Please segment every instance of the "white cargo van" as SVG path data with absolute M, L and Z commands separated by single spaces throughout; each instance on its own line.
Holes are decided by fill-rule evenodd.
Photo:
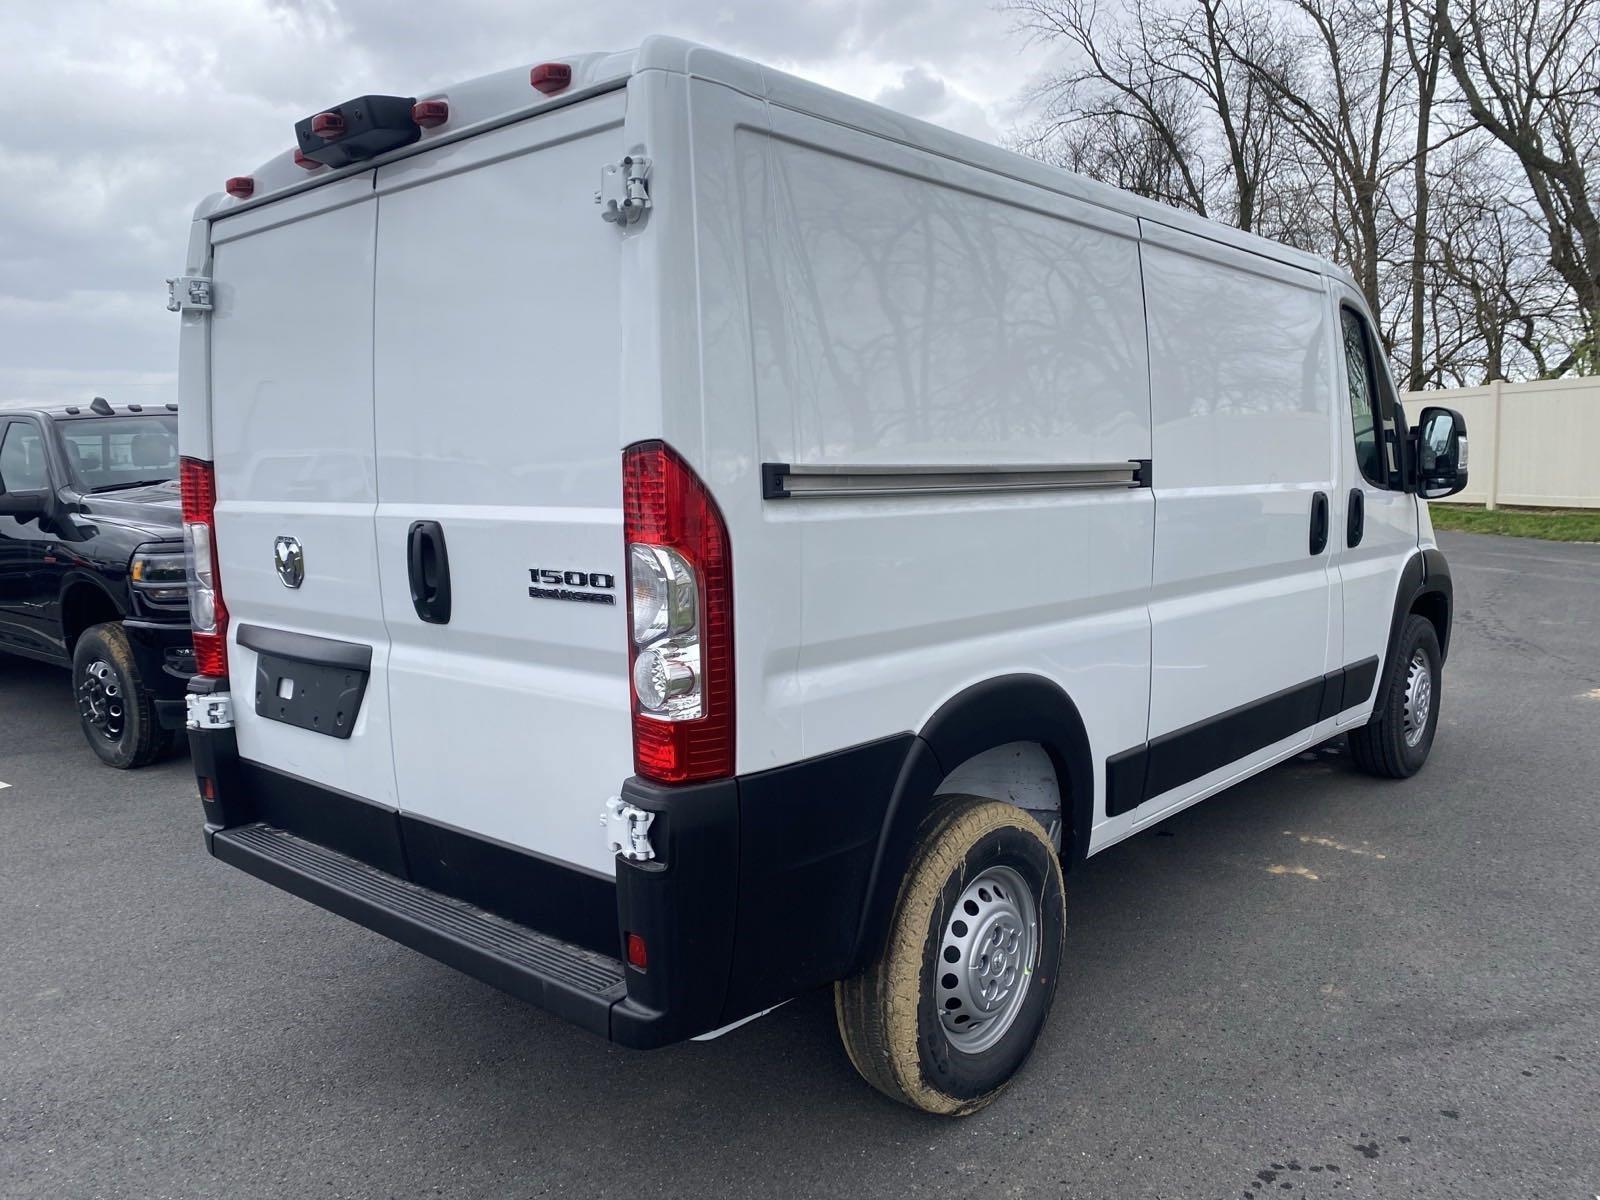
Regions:
M 718 1030 L 823 984 L 835 987 L 843 1043 L 862 1075 L 892 1097 L 935 1112 L 967 1113 L 991 1098 L 1030 1053 L 1063 972 L 1063 870 L 1191 803 L 1340 733 L 1367 771 L 1404 778 L 1424 764 L 1436 726 L 1453 591 L 1420 497 L 1462 487 L 1467 453 L 1460 416 L 1437 408 L 1408 431 L 1363 300 L 1329 264 L 708 49 L 655 37 L 628 53 L 571 56 L 412 97 L 360 97 L 299 122 L 293 147 L 200 205 L 170 305 L 181 312 L 181 439 L 197 662 L 188 713 L 210 852 L 221 859 L 623 1044 L 646 1048 Z

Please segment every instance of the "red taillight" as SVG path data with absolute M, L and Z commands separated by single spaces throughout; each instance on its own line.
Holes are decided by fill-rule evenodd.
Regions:
M 659 441 L 629 446 L 623 458 L 625 547 L 629 564 L 629 635 L 635 769 L 641 775 L 660 782 L 674 783 L 732 775 L 734 768 L 734 707 L 731 557 L 727 527 L 706 486 L 676 453 Z M 665 565 L 675 570 L 685 565 L 692 574 L 695 594 L 692 630 L 677 630 L 667 619 L 664 633 L 639 632 L 633 603 L 637 588 L 635 546 L 648 559 L 653 547 L 670 553 Z M 692 694 L 674 698 L 652 714 L 640 700 L 640 654 L 675 673 L 690 667 Z M 677 686 L 677 681 L 657 679 L 664 693 Z
M 333 112 L 323 112 L 312 117 L 310 125 L 311 133 L 321 138 L 330 140 L 340 137 L 345 131 L 345 120 L 341 114 Z
M 192 634 L 197 674 L 216 677 L 227 676 L 226 641 L 228 616 L 221 592 L 216 553 L 214 513 L 216 498 L 214 467 L 209 463 L 185 457 L 180 459 L 179 478 L 186 553 Z
M 628 965 L 642 971 L 646 970 L 648 965 L 648 955 L 646 943 L 642 936 L 633 932 L 626 932 L 624 936 L 625 955 Z
M 294 164 L 308 171 L 314 171 L 326 165 L 307 156 L 297 148 L 293 152 L 293 160 Z
M 530 73 L 530 83 L 534 88 L 547 95 L 556 93 L 571 85 L 572 71 L 570 65 L 564 63 L 548 62 L 534 66 Z
M 230 177 L 225 184 L 225 190 L 228 195 L 241 199 L 247 199 L 253 194 L 254 188 L 253 177 L 247 176 Z
M 448 103 L 443 100 L 425 100 L 414 103 L 411 114 L 413 122 L 422 128 L 433 128 L 448 121 Z

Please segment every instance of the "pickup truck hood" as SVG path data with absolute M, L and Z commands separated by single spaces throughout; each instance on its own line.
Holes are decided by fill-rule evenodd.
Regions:
M 182 540 L 181 502 L 178 483 L 174 480 L 146 486 L 82 496 L 82 504 L 86 513 L 109 522 L 114 522 L 146 532 L 153 538 Z

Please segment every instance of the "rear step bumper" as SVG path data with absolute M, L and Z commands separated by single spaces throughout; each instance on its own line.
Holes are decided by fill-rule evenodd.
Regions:
M 214 857 L 607 1038 L 613 1037 L 612 1009 L 628 995 L 622 962 L 548 936 L 400 878 L 263 822 L 208 832 L 207 842 Z

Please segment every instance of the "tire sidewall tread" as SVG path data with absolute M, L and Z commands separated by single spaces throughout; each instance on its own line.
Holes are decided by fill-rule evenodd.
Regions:
M 1029 815 L 1012 805 L 975 797 L 951 797 L 937 808 L 925 826 L 902 886 L 882 955 L 860 975 L 835 985 L 836 1014 L 848 1057 L 867 1081 L 893 1099 L 932 1113 L 961 1116 L 978 1110 L 994 1099 L 1026 1059 L 1048 1016 L 1064 953 L 1065 911 L 1064 888 L 1059 862 L 1043 828 Z M 938 1016 L 932 986 L 941 939 L 936 935 L 970 877 L 998 862 L 1027 868 L 1023 876 L 1043 889 L 1035 897 L 1040 919 L 1038 960 L 1023 1009 L 999 1043 L 979 1056 L 961 1053 L 947 1042 Z
M 106 660 L 119 675 L 124 693 L 125 730 L 119 742 L 110 742 L 80 716 L 80 724 L 90 746 L 106 765 L 121 769 L 135 769 L 154 761 L 169 743 L 160 726 L 153 699 L 143 683 L 125 631 L 119 622 L 106 622 L 86 629 L 74 643 L 72 681 L 74 698 L 88 663 L 97 657 Z
M 1402 779 L 1411 777 L 1425 764 L 1438 728 L 1442 697 L 1442 655 L 1435 626 L 1427 618 L 1415 613 L 1407 615 L 1392 659 L 1386 667 L 1376 704 L 1367 724 L 1350 732 L 1347 738 L 1352 759 L 1361 771 L 1381 778 Z M 1406 746 L 1404 734 L 1405 685 L 1411 659 L 1420 648 L 1428 659 L 1432 684 L 1432 699 L 1425 735 L 1416 747 Z

